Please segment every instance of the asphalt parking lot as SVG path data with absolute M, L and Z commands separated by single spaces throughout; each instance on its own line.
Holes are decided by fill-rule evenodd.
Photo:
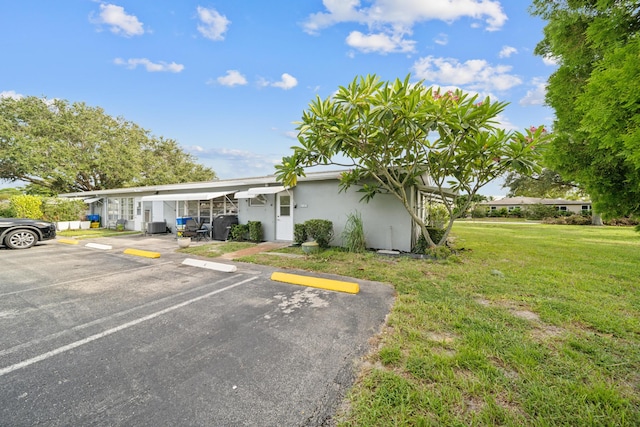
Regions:
M 170 239 L 122 237 L 99 241 L 113 246 L 108 251 L 50 241 L 27 250 L 0 250 L 0 426 L 134 425 L 139 426 L 295 426 L 326 425 L 353 379 L 358 359 L 369 349 L 369 339 L 379 331 L 393 302 L 393 290 L 383 284 L 359 281 L 360 293 L 354 295 L 270 281 L 272 268 L 236 262 L 237 272 L 227 273 L 181 264 L 187 256 L 174 251 L 177 245 Z M 154 259 L 123 254 L 125 247 L 159 251 L 162 257 Z

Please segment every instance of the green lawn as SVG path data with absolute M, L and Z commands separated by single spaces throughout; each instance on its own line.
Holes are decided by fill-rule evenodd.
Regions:
M 338 418 L 344 426 L 511 425 L 640 426 L 640 235 L 629 228 L 477 223 L 456 223 L 452 234 L 458 254 L 443 262 L 381 257 L 373 254 L 352 255 L 335 249 L 301 259 L 257 255 L 242 259 L 253 262 L 342 274 L 354 277 L 391 283 L 397 291 L 397 300 L 382 333 L 375 340 L 374 349 L 362 364 L 360 376 Z

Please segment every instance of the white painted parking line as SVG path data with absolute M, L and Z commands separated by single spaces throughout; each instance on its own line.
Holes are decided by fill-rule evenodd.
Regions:
M 143 266 L 125 270 L 120 270 L 100 275 L 93 275 L 89 277 L 76 278 L 71 280 L 66 281 L 49 285 L 31 288 L 23 289 L 16 291 L 0 294 L 0 298 L 1 297 L 39 290 L 49 288 L 67 285 L 91 279 L 92 280 L 96 280 L 102 278 L 125 273 L 147 269 L 155 268 L 162 265 L 173 264 L 172 261 L 150 265 Z
M 0 377 L 12 372 L 23 368 L 76 348 L 115 333 L 155 318 L 214 295 L 232 289 L 241 285 L 257 279 L 259 277 L 252 277 L 242 281 L 183 302 L 121 325 L 93 335 L 58 348 L 21 362 L 0 369 Z
M 227 276 L 226 278 L 204 285 L 193 288 L 174 294 L 163 297 L 101 318 L 96 319 L 86 323 L 82 324 L 36 339 L 5 349 L 0 350 L 0 357 L 38 345 L 61 337 L 70 334 L 74 334 L 78 331 L 120 318 L 136 311 L 145 309 L 164 302 L 197 292 L 202 291 L 203 289 L 222 284 L 231 281 L 236 276 Z

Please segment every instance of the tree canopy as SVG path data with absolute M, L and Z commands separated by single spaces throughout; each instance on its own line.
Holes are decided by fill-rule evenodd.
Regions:
M 557 172 L 547 168 L 543 168 L 540 172 L 530 175 L 525 175 L 514 172 L 507 173 L 503 187 L 509 188 L 508 197 L 516 197 L 520 196 L 525 197 L 554 198 L 571 198 L 583 195 L 583 192 L 573 183 L 564 181 L 561 175 Z
M 640 3 L 636 0 L 534 0 L 531 12 L 547 21 L 543 39 L 536 48 L 536 53 L 556 60 L 559 66 L 549 79 L 546 98 L 547 102 L 555 111 L 554 136 L 545 163 L 582 188 L 591 196 L 595 209 L 607 216 L 621 216 L 640 213 L 640 38 L 638 34 L 640 27 Z
M 444 244 L 455 218 L 467 209 L 481 187 L 510 170 L 528 173 L 538 170 L 536 162 L 546 132 L 541 128 L 532 128 L 523 133 L 506 131 L 499 128 L 494 118 L 504 110 L 506 103 L 491 101 L 488 97 L 482 100 L 461 91 L 443 93 L 423 85 L 422 81 L 415 83 L 410 82 L 410 76 L 390 82 L 384 82 L 374 75 L 354 79 L 348 86 L 339 88 L 336 94 L 323 100 L 318 97 L 312 102 L 299 123 L 299 146 L 292 147 L 293 155 L 284 158 L 281 165 L 276 166 L 278 179 L 286 185 L 295 185 L 298 176 L 304 176 L 305 168 L 320 165 L 338 165 L 350 168 L 349 172 L 342 174 L 340 187 L 344 190 L 353 185 L 358 185 L 365 201 L 382 192 L 390 193 L 399 200 L 420 228 L 429 246 Z M 420 209 L 412 205 L 408 190 L 415 185 L 429 192 L 445 206 L 450 215 L 443 237 L 437 242 L 432 241 L 427 231 L 428 220 Z M 465 206 L 456 206 L 452 193 L 466 196 Z
M 83 103 L 70 103 L 66 100 L 25 97 L 20 99 L 0 98 L 0 179 L 11 181 L 26 181 L 35 193 L 60 193 L 126 187 L 212 180 L 216 177 L 214 171 L 195 162 L 195 158 L 182 150 L 176 141 L 153 136 L 146 130 L 120 117 L 116 118 L 107 115 L 101 108 L 88 106 Z

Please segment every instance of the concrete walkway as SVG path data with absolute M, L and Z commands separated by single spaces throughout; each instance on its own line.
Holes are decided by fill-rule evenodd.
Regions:
M 226 253 L 218 257 L 219 258 L 227 260 L 231 260 L 239 258 L 244 256 L 253 255 L 258 253 L 265 252 L 290 246 L 292 244 L 289 242 L 262 242 L 253 247 L 245 249 L 240 250 L 235 252 Z

